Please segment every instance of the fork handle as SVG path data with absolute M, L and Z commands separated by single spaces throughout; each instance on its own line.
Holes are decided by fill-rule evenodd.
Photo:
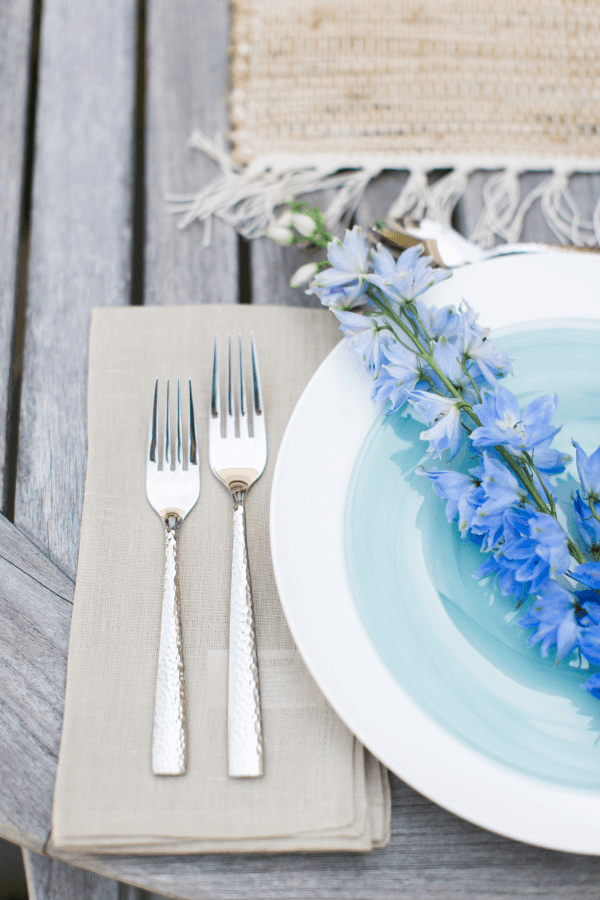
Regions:
M 182 518 L 175 514 L 166 514 L 163 519 L 165 535 L 165 569 L 159 654 L 155 701 L 152 752 L 152 770 L 154 775 L 183 775 L 186 770 L 186 723 L 184 677 L 177 553 L 177 541 Z
M 258 667 L 250 574 L 248 562 L 245 517 L 245 490 L 233 491 L 233 541 L 230 620 L 228 702 L 228 768 L 230 777 L 256 777 L 263 775 L 263 752 Z

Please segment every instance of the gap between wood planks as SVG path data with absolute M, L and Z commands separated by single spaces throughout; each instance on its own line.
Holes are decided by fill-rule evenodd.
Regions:
M 133 126 L 133 173 L 131 267 L 131 286 L 130 305 L 142 305 L 144 299 L 145 279 L 144 260 L 146 229 L 146 211 L 145 184 L 146 178 L 145 155 L 146 100 L 147 82 L 146 64 L 147 48 L 146 17 L 146 0 L 138 0 L 138 28 L 136 48 L 136 99 Z
M 12 362 L 11 386 L 6 427 L 6 445 L 7 449 L 6 484 L 3 514 L 13 523 L 14 515 L 20 417 L 21 386 L 24 354 L 25 322 L 26 318 L 29 256 L 29 237 L 35 142 L 35 127 L 42 4 L 42 0 L 34 0 L 30 46 L 30 58 L 26 124 L 24 139 L 24 162 L 21 201 L 19 220 L 19 251 L 16 263 L 17 268 L 14 327 L 11 350 Z

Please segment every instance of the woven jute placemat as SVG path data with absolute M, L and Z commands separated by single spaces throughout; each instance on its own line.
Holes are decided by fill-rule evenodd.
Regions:
M 473 172 L 488 171 L 482 216 L 471 237 L 483 244 L 518 239 L 527 210 L 536 202 L 559 241 L 578 244 L 600 244 L 600 201 L 592 212 L 579 209 L 570 186 L 575 172 L 600 172 L 600 4 L 591 0 L 400 0 L 235 0 L 231 6 L 230 143 L 228 148 L 195 131 L 190 145 L 211 155 L 221 164 L 222 177 L 196 194 L 170 198 L 185 223 L 220 215 L 248 237 L 261 235 L 277 215 L 277 209 L 290 198 L 325 188 L 335 191 L 325 212 L 331 227 L 356 206 L 370 180 L 386 168 L 411 173 L 397 199 L 390 198 L 389 215 L 428 216 L 447 223 Z M 546 174 L 523 196 L 519 175 L 532 171 Z
M 439 155 L 441 162 L 457 157 L 522 159 L 537 164 L 561 158 L 596 166 L 600 142 L 600 5 L 589 0 L 509 0 L 501 2 L 458 0 L 239 0 L 233 4 L 232 35 L 232 136 L 234 158 L 243 163 L 274 154 L 342 153 L 349 155 Z

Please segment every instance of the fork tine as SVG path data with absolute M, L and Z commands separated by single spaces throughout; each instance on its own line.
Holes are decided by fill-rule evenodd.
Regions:
M 148 460 L 158 466 L 157 426 L 158 424 L 158 378 L 156 378 L 155 383 L 152 414 L 149 437 L 149 443 Z
M 263 416 L 263 399 L 258 361 L 254 334 L 251 332 L 251 346 L 252 368 L 253 390 L 253 408 L 256 416 Z
M 225 431 L 225 436 L 235 437 L 235 417 L 233 401 L 233 382 L 232 375 L 231 352 L 231 336 L 228 334 L 228 353 L 227 386 L 227 407 Z
M 183 449 L 182 442 L 182 425 L 181 402 L 180 380 L 178 377 L 177 382 L 177 410 L 176 433 L 176 451 L 175 468 L 180 471 L 183 467 L 183 462 L 182 453 Z
M 220 386 L 218 364 L 218 336 L 215 334 L 214 344 L 212 382 L 211 399 L 211 416 L 214 418 L 220 419 L 221 415 L 221 409 Z
M 170 404 L 170 386 L 169 379 L 167 379 L 166 390 L 166 404 L 165 427 L 164 461 L 163 468 L 171 468 L 171 427 Z
M 242 336 L 238 333 L 239 367 L 239 397 L 240 401 L 239 416 L 239 429 L 240 437 L 245 438 L 249 437 L 248 418 L 247 413 L 244 380 L 244 374 L 242 348 Z
M 192 383 L 190 378 L 189 381 L 189 411 L 190 415 L 189 422 L 189 459 L 188 464 L 189 466 L 198 464 L 198 451 L 195 415 L 192 390 Z

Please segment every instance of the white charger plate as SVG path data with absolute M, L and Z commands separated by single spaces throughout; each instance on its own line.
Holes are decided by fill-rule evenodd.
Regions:
M 343 341 L 326 359 L 305 390 L 288 425 L 275 468 L 271 505 L 271 545 L 278 589 L 291 632 L 314 679 L 342 719 L 372 753 L 403 780 L 435 802 L 467 820 L 508 837 L 559 850 L 600 854 L 600 789 L 559 783 L 555 778 L 528 772 L 480 749 L 470 735 L 448 727 L 419 700 L 399 672 L 392 669 L 359 610 L 347 570 L 345 542 L 347 496 L 357 458 L 379 414 L 371 399 L 371 382 Z M 576 253 L 554 253 L 500 258 L 461 269 L 429 292 L 428 299 L 437 304 L 468 302 L 480 312 L 480 322 L 496 330 L 534 328 L 547 319 L 600 319 L 600 258 Z M 435 596 L 435 584 L 429 579 L 421 548 L 415 544 L 425 594 Z M 527 648 L 522 653 L 539 656 L 539 650 Z M 411 529 L 416 512 L 407 510 Z M 560 390 L 560 385 L 547 384 L 546 390 Z M 455 527 L 445 523 L 448 533 Z

